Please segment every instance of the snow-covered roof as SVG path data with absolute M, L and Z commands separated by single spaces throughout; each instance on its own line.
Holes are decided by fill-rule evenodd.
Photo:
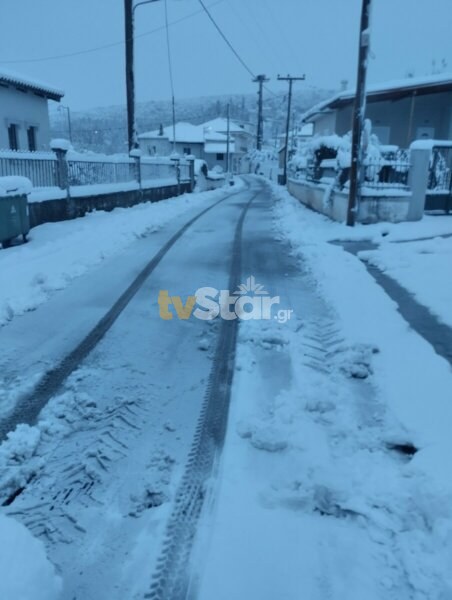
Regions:
M 227 133 L 228 126 L 227 119 L 223 118 L 217 118 L 203 123 L 203 127 L 209 129 L 214 132 Z M 234 121 L 230 119 L 229 128 L 230 134 L 238 133 L 245 134 L 250 134 L 244 128 Z
M 171 125 L 163 128 L 163 136 L 161 135 L 159 129 L 152 131 L 143 133 L 138 136 L 138 138 L 143 140 L 148 139 L 167 139 L 171 142 L 204 143 L 204 133 L 203 126 L 196 126 L 186 122 L 178 122 L 175 126 L 175 137 L 173 134 L 173 126 Z
M 40 93 L 50 99 L 58 101 L 64 96 L 64 91 L 55 88 L 31 78 L 25 77 L 2 68 L 0 71 L 0 84 L 15 85 L 37 93 Z
M 406 93 L 407 94 L 414 92 L 425 92 L 423 93 L 438 91 L 444 88 L 450 88 L 452 91 L 452 73 L 420 77 L 414 77 L 377 84 L 371 84 L 367 86 L 367 97 L 376 99 L 380 96 L 388 96 Z M 329 99 L 319 103 L 302 115 L 302 121 L 305 122 L 328 109 L 333 109 L 338 105 L 352 101 L 355 97 L 356 93 L 356 89 L 349 89 L 340 92 Z

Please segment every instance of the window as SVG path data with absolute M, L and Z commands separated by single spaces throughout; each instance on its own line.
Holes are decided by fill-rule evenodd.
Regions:
M 189 147 L 184 147 L 183 150 L 183 154 L 186 155 L 191 155 L 191 148 Z
M 29 151 L 33 152 L 36 151 L 36 127 L 32 126 L 31 126 L 27 128 L 28 147 Z
M 222 153 L 217 153 L 216 156 L 216 160 L 221 161 L 225 160 L 224 159 L 224 154 Z
M 8 128 L 9 145 L 11 150 L 17 150 L 19 149 L 18 140 L 18 126 L 15 124 L 10 124 Z

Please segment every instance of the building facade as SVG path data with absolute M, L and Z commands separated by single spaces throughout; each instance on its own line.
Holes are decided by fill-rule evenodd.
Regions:
M 447 140 L 452 139 L 452 75 L 439 75 L 422 78 L 411 78 L 403 81 L 368 87 L 367 98 L 366 117 L 372 121 L 372 132 L 376 134 L 382 144 L 396 145 L 402 148 L 408 148 L 415 139 L 436 139 Z M 352 121 L 354 92 L 346 91 L 318 105 L 303 115 L 303 122 L 314 124 L 314 133 L 318 135 L 344 135 L 352 129 Z
M 145 155 L 158 156 L 168 156 L 173 152 L 183 155 L 192 155 L 205 161 L 210 170 L 217 166 L 227 171 L 227 154 L 229 149 L 230 169 L 239 173 L 241 157 L 247 152 L 249 134 L 243 130 L 237 124 L 230 122 L 229 148 L 227 134 L 216 130 L 223 128 L 225 121 L 227 130 L 227 121 L 222 119 L 218 119 L 197 126 L 181 122 L 176 124 L 175 129 L 173 126 L 161 127 L 157 130 L 144 133 L 138 136 L 140 148 Z
M 0 150 L 44 151 L 50 149 L 50 129 L 48 107 L 48 100 L 60 101 L 65 93 L 39 83 L 1 71 L 0 72 Z

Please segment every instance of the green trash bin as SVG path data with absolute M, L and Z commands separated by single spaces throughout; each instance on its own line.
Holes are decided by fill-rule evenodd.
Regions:
M 0 242 L 4 248 L 8 248 L 16 237 L 22 236 L 24 243 L 30 228 L 29 219 L 28 202 L 26 194 L 14 195 L 2 195 L 0 190 Z

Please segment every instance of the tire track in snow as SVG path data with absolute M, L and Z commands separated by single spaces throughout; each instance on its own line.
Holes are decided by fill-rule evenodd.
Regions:
M 58 391 L 67 378 L 77 369 L 80 364 L 99 343 L 168 252 L 190 227 L 204 215 L 226 200 L 247 190 L 239 190 L 227 195 L 200 212 L 177 231 L 149 262 L 106 314 L 78 345 L 55 367 L 47 372 L 33 390 L 21 397 L 13 411 L 0 422 L 0 443 L 5 440 L 9 432 L 14 430 L 17 425 L 22 424 L 34 425 L 41 411 L 47 403 Z
M 228 321 L 222 320 L 208 383 L 197 427 L 183 477 L 176 495 L 173 509 L 168 522 L 163 546 L 149 590 L 144 597 L 150 600 L 185 600 L 189 591 L 189 559 L 207 489 L 207 483 L 224 444 L 230 401 L 238 326 L 238 319 Z M 246 215 L 253 201 L 265 189 L 262 188 L 252 196 L 243 209 L 235 230 L 229 281 L 229 289 L 234 290 L 239 287 L 241 275 L 241 251 L 243 226 Z

